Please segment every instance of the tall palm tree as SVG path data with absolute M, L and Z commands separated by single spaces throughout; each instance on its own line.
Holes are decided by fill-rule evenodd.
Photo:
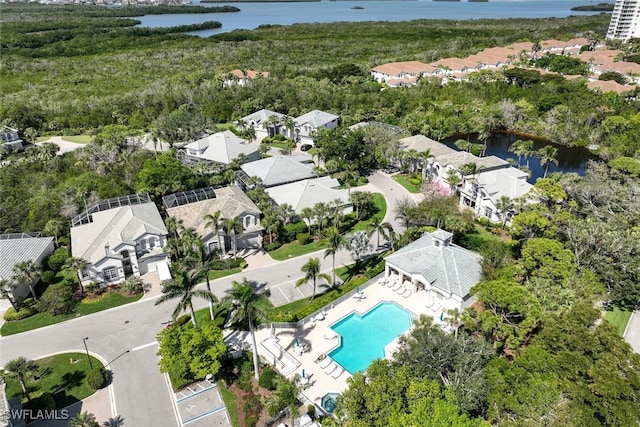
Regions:
M 377 241 L 376 250 L 379 254 L 380 246 L 380 239 L 381 235 L 384 239 L 389 239 L 389 231 L 392 230 L 392 225 L 387 222 L 382 222 L 382 219 L 378 218 L 379 217 L 374 216 L 369 223 L 367 227 L 369 230 L 369 238 L 374 234 L 372 233 L 377 233 Z
M 208 290 L 195 289 L 203 273 L 199 271 L 186 272 L 180 269 L 173 270 L 174 278 L 161 282 L 165 293 L 154 303 L 157 305 L 173 299 L 179 299 L 179 302 L 172 314 L 172 319 L 175 320 L 182 311 L 190 310 L 192 323 L 197 327 L 197 321 L 193 307 L 192 301 L 194 297 L 198 297 L 214 303 L 217 302 L 217 298 Z
M 551 145 L 546 145 L 537 151 L 536 154 L 540 159 L 540 163 L 545 166 L 545 170 L 543 178 L 546 178 L 548 172 L 549 164 L 552 163 L 557 166 L 558 164 L 557 156 L 558 152 L 557 148 L 556 148 Z
M 289 223 L 294 215 L 295 215 L 295 211 L 291 205 L 286 203 L 279 205 L 277 209 L 277 213 L 285 225 Z
M 512 199 L 505 195 L 502 195 L 496 202 L 496 209 L 500 212 L 501 222 L 501 228 L 503 231 L 507 220 L 507 216 L 510 209 L 513 209 L 514 203 Z
M 82 258 L 74 257 L 69 257 L 65 262 L 63 268 L 66 270 L 74 271 L 79 279 L 80 287 L 84 291 L 82 284 L 82 278 L 83 280 L 82 272 L 89 267 L 90 263 L 86 260 Z
M 274 231 L 278 230 L 281 224 L 281 220 L 275 213 L 271 212 L 272 213 L 266 213 L 264 217 L 261 222 L 261 224 L 265 229 L 269 237 L 269 244 L 273 244 L 273 237 Z
M 335 227 L 339 230 L 340 228 L 340 220 L 342 216 L 344 203 L 341 199 L 337 198 L 332 201 L 329 204 L 334 213 L 334 223 Z
M 28 377 L 33 377 L 39 372 L 39 368 L 36 362 L 27 359 L 23 357 L 19 357 L 9 361 L 4 368 L 6 375 L 17 380 L 19 383 L 27 400 L 30 400 L 30 396 L 27 389 L 26 382 Z
M 171 258 L 171 259 L 176 261 L 179 259 L 180 253 L 181 244 L 179 239 L 169 237 L 171 238 L 168 238 L 164 248 L 164 251 L 169 253 Z
M 32 260 L 18 262 L 13 268 L 14 278 L 18 283 L 26 283 L 28 286 L 35 301 L 37 301 L 37 298 L 34 286 L 34 282 L 39 278 L 40 272 L 40 267 Z
M 416 163 L 420 156 L 419 152 L 415 149 L 409 149 L 406 153 L 406 157 L 409 163 L 409 171 L 413 173 L 416 169 Z
M 424 182 L 426 181 L 429 163 L 429 159 L 433 158 L 434 157 L 430 149 L 427 149 L 419 153 L 419 158 L 421 161 L 421 165 L 422 181 Z
M 268 136 L 272 137 L 276 135 L 281 121 L 279 117 L 275 115 L 273 115 L 268 118 L 266 122 L 267 129 L 268 131 L 271 127 L 272 132 L 268 132 Z
M 209 228 L 216 234 L 218 242 L 218 247 L 221 259 L 223 255 L 223 252 L 220 231 L 220 228 L 222 224 L 221 213 L 219 210 L 211 214 L 205 214 L 203 218 L 205 222 L 205 227 Z
M 295 282 L 295 286 L 298 287 L 305 283 L 309 281 L 313 281 L 313 293 L 310 301 L 315 298 L 316 290 L 317 279 L 322 278 L 326 280 L 330 285 L 332 283 L 332 279 L 328 274 L 320 272 L 321 265 L 319 258 L 311 258 L 301 267 L 301 271 L 306 275 Z
M 315 214 L 312 208 L 308 207 L 306 207 L 302 209 L 299 216 L 306 220 L 308 228 L 308 232 L 310 236 L 311 234 L 311 222 L 314 217 Z
M 316 223 L 320 232 L 322 231 L 329 212 L 329 208 L 327 204 L 322 202 L 319 202 L 314 205 L 313 209 L 315 214 Z
M 0 297 L 7 299 L 11 304 L 14 310 L 17 312 L 19 311 L 19 307 L 17 306 L 16 302 L 13 297 L 13 290 L 17 287 L 17 283 L 15 281 L 11 280 L 4 279 L 0 279 Z
M 351 182 L 359 179 L 360 175 L 355 165 L 349 163 L 342 171 L 337 173 L 336 176 L 339 179 L 347 186 L 349 198 L 351 194 Z
M 110 419 L 104 422 L 103 422 L 102 426 L 107 427 L 120 427 L 124 425 L 124 419 L 122 416 L 118 415 L 114 418 L 108 418 Z
M 169 217 L 165 220 L 165 224 L 168 231 L 172 236 L 177 236 L 180 231 L 184 228 L 183 224 L 183 220 L 175 217 Z
M 332 263 L 333 277 L 332 284 L 335 285 L 336 283 L 336 278 L 335 259 L 337 252 L 345 246 L 344 236 L 339 232 L 338 228 L 334 227 L 331 227 L 327 229 L 325 234 L 328 247 L 325 250 L 324 254 L 324 258 L 330 255 L 332 256 Z
M 243 225 L 238 218 L 223 219 L 223 227 L 225 231 L 230 237 L 231 243 L 232 245 L 234 258 L 238 257 L 237 256 L 237 235 L 243 233 L 244 229 Z
M 233 281 L 231 289 L 226 300 L 230 301 L 231 305 L 231 324 L 237 327 L 243 324 L 247 323 L 252 341 L 253 353 L 254 373 L 256 380 L 259 380 L 259 370 L 257 344 L 254 331 L 254 322 L 266 318 L 266 314 L 258 305 L 258 301 L 267 295 L 268 291 L 256 292 L 245 276 L 241 282 Z
M 508 151 L 513 153 L 517 155 L 518 157 L 518 166 L 522 165 L 521 164 L 521 159 L 525 152 L 523 144 L 525 142 L 522 140 L 516 140 L 508 147 Z
M 211 293 L 211 288 L 209 276 L 209 270 L 211 269 L 212 259 L 214 255 L 212 251 L 208 251 L 206 247 L 199 238 L 194 245 L 194 251 L 185 260 L 185 264 L 189 266 L 194 272 L 194 274 L 204 276 L 206 280 L 206 288 L 209 293 Z M 214 312 L 213 301 L 209 300 L 209 307 L 211 320 L 214 320 Z
M 454 336 L 456 340 L 457 338 L 459 329 L 461 325 L 461 321 L 462 313 L 456 308 L 447 310 L 447 317 L 445 318 L 446 322 L 450 324 L 454 329 Z
M 291 117 L 289 116 L 285 116 L 282 121 L 283 125 L 287 129 L 288 133 L 287 135 L 289 139 L 295 140 L 294 136 L 295 124 L 295 120 Z
M 180 240 L 182 248 L 182 253 L 186 256 L 190 256 L 193 251 L 195 246 L 198 239 L 198 236 L 196 232 L 193 228 L 185 228 L 180 234 Z
M 99 423 L 97 422 L 94 414 L 86 412 L 82 412 L 82 413 L 75 416 L 69 423 L 69 427 L 99 427 Z

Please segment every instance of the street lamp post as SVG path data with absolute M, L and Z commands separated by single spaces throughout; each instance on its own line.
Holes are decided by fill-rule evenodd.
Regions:
M 89 364 L 90 369 L 92 369 L 92 365 L 90 356 L 88 350 L 86 342 L 86 341 L 90 338 L 86 337 L 82 339 L 84 340 L 83 341 L 85 349 Z

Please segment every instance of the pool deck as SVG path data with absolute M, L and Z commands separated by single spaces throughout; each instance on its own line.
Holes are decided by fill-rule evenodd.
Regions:
M 276 328 L 274 337 L 272 329 L 267 328 L 256 331 L 256 341 L 263 352 L 259 351 L 265 362 L 274 363 L 277 370 L 289 378 L 301 375 L 304 368 L 306 380 L 303 380 L 303 395 L 320 408 L 322 397 L 327 393 L 341 393 L 348 387 L 347 380 L 351 375 L 345 370 L 339 375 L 335 375 L 342 370 L 340 366 L 330 374 L 324 371 L 330 369 L 335 362 L 329 358 L 328 353 L 339 345 L 341 339 L 328 327 L 354 311 L 363 314 L 382 302 L 395 302 L 416 316 L 425 314 L 434 318 L 435 323 L 445 325 L 439 320 L 443 308 L 431 309 L 427 308 L 427 293 L 423 290 L 416 292 L 407 297 L 403 297 L 386 285 L 374 279 L 361 287 L 363 298 L 354 296 L 342 302 L 326 307 L 323 320 L 309 320 L 297 328 Z M 385 346 L 385 354 L 389 357 L 397 347 L 397 339 Z M 325 361 L 317 362 L 318 355 L 325 355 Z M 296 340 L 300 345 L 296 346 Z M 328 367 L 322 368 L 328 363 Z M 265 353 L 269 356 L 264 358 Z

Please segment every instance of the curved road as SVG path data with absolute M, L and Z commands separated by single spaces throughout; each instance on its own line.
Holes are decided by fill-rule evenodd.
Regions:
M 155 342 L 156 334 L 170 318 L 174 307 L 173 301 L 155 307 L 156 297 L 31 331 L 0 338 L 0 366 L 20 355 L 34 360 L 54 353 L 70 351 L 84 351 L 82 339 L 88 336 L 87 345 L 90 351 L 106 359 L 113 374 L 113 389 L 115 397 L 114 412 L 121 415 L 133 426 L 168 426 L 178 422 L 171 402 L 173 398 L 166 383 L 157 366 L 157 346 Z M 292 284 L 300 274 L 300 268 L 311 256 L 324 258 L 321 251 L 212 281 L 212 290 L 220 298 L 225 296 L 233 280 L 240 280 L 244 277 L 259 284 L 260 288 L 269 288 L 277 296 L 298 299 L 310 294 L 311 286 L 296 288 Z M 405 189 L 384 174 L 376 172 L 369 177 L 370 183 L 384 195 L 388 206 L 386 220 L 393 224 L 395 229 L 401 229 L 394 216 L 395 201 L 408 195 Z M 352 259 L 348 251 L 344 250 L 336 255 L 336 266 L 352 263 Z M 204 301 L 194 300 L 195 309 L 207 306 Z M 323 263 L 326 272 L 330 271 L 331 259 L 327 258 Z

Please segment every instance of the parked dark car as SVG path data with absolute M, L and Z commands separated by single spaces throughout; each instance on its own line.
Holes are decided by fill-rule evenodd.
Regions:
M 313 148 L 313 145 L 307 144 L 303 144 L 303 146 L 302 144 L 300 148 L 301 150 L 302 151 L 307 151 L 312 148 Z

